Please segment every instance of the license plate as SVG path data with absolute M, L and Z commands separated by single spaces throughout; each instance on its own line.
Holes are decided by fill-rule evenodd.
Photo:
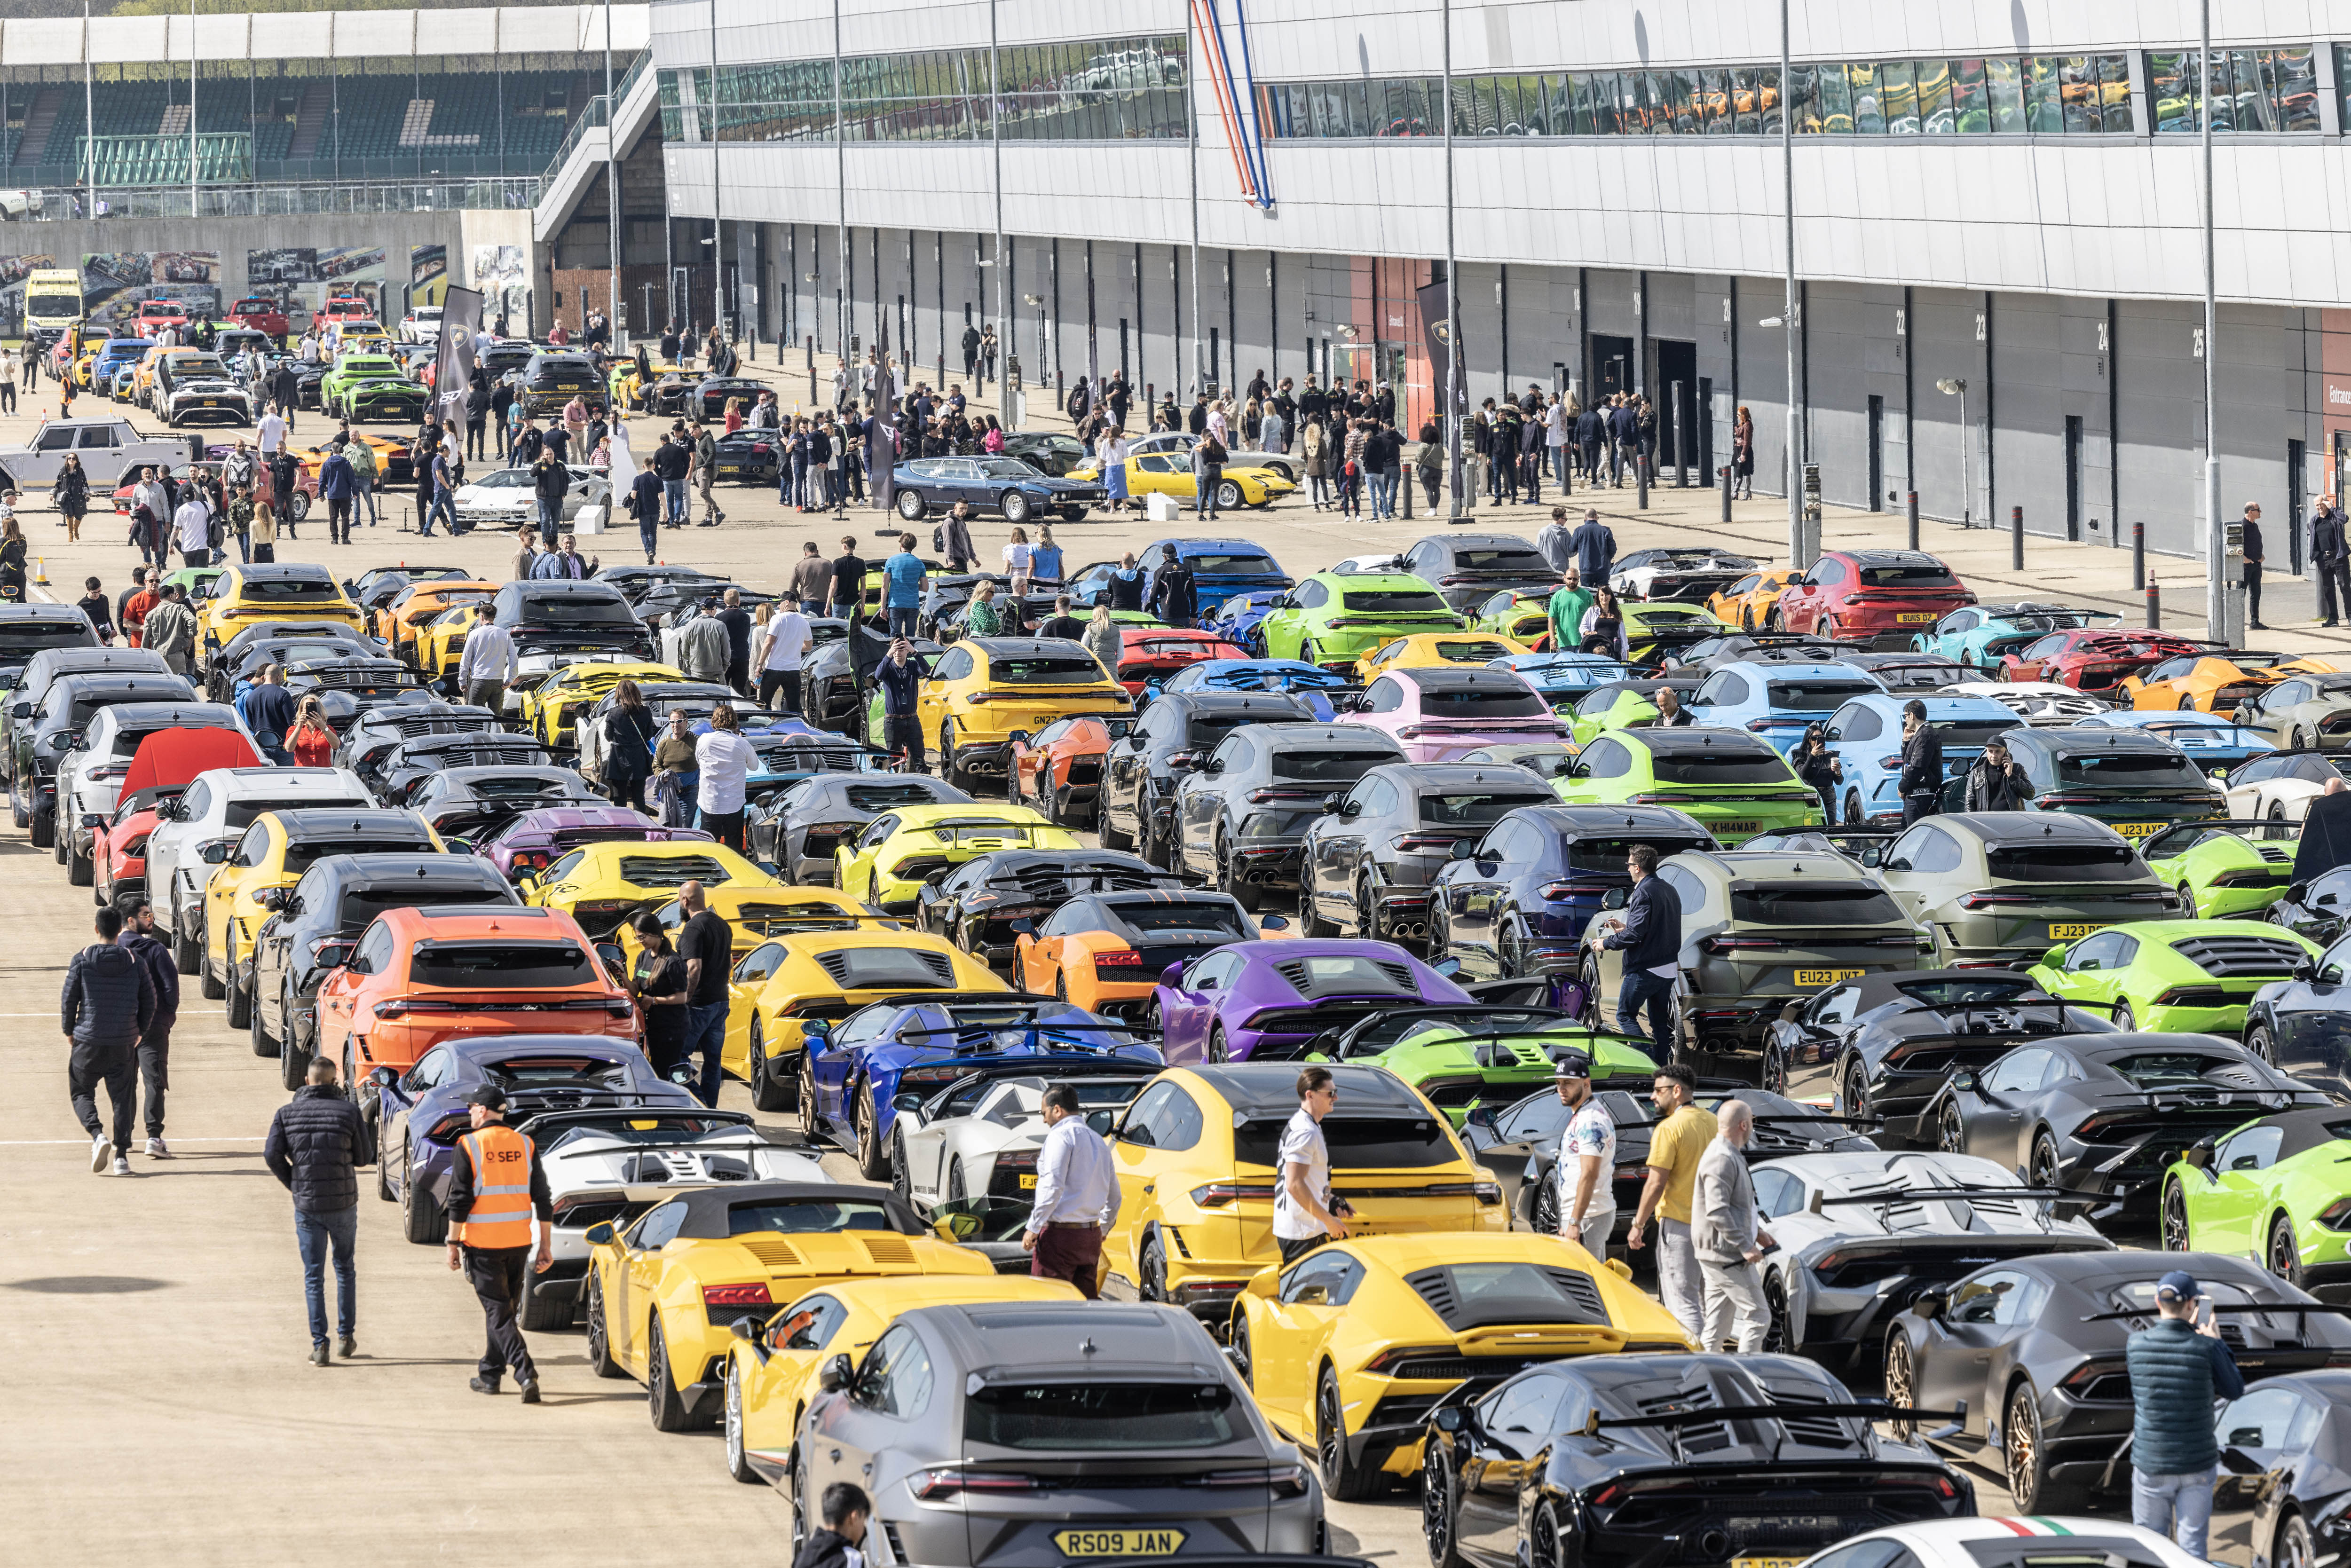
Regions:
M 219 406 L 217 400 L 203 400 L 201 406 L 208 408 L 215 407 Z
M 1793 971 L 1793 983 L 1800 987 L 1825 987 L 1861 977 L 1865 974 L 1865 970 L 1855 968 L 1820 969 L 1800 969 Z
M 1931 624 L 1939 618 L 1935 612 L 1899 612 L 1895 619 L 1901 624 Z M 1782 1560 L 1770 1559 L 1766 1560 L 1741 1560 L 1776 1563 Z
M 1733 1559 L 1733 1568 L 1794 1568 L 1804 1559 L 1793 1557 L 1747 1556 Z
M 1186 1531 L 1171 1527 L 1099 1530 L 1075 1529 L 1058 1531 L 1051 1539 L 1067 1558 L 1113 1557 L 1170 1557 L 1178 1552 L 1188 1535 Z M 1789 1568 L 1793 1568 L 1793 1560 L 1789 1560 Z
M 1037 1186 L 1039 1178 L 1035 1173 L 1019 1175 L 1019 1185 L 1022 1190 L 1033 1189 Z
M 2119 833 L 2127 838 L 2137 839 L 2147 837 L 2163 831 L 2168 824 L 2158 822 L 2123 823 L 2110 824 Z
M 2049 938 L 2053 941 L 2071 940 L 2086 936 L 2105 928 L 2105 923 L 2050 923 L 2047 928 Z
M 1762 823 L 1751 821 L 1723 821 L 1715 823 L 1718 831 L 1731 833 L 1754 834 L 1762 831 Z

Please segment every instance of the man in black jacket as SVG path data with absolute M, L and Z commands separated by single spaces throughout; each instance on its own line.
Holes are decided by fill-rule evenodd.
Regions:
M 1902 760 L 1898 787 L 1902 800 L 1905 829 L 1938 810 L 1945 769 L 1940 736 L 1927 723 L 1927 711 L 1922 701 L 1912 699 L 1904 706 Z
M 154 936 L 155 918 L 150 902 L 141 898 L 126 911 L 126 923 L 118 943 L 139 960 L 155 991 L 157 1003 L 153 1018 L 141 1034 L 136 1051 L 145 1095 L 144 1117 L 147 1137 L 143 1153 L 152 1159 L 171 1157 L 163 1138 L 170 1040 L 180 998 L 179 975 L 169 946 Z
M 2243 509 L 2241 529 L 2242 567 L 2241 577 L 2248 607 L 2248 628 L 2252 630 L 2269 630 L 2261 620 L 2261 600 L 2264 555 L 2263 540 L 2260 525 L 2261 508 L 2257 503 L 2249 503 Z
M 1656 874 L 1660 857 L 1655 847 L 1640 843 L 1630 850 L 1626 863 L 1635 883 L 1619 928 L 1603 938 L 1604 948 L 1623 950 L 1623 976 L 1617 1013 L 1620 1032 L 1642 1040 L 1640 1015 L 1646 1009 L 1651 1052 L 1661 1062 L 1671 1059 L 1673 1045 L 1671 998 L 1681 943 L 1682 912 L 1677 894 Z
M 69 1094 L 77 1116 L 92 1138 L 92 1172 L 131 1176 L 127 1156 L 136 1113 L 137 1045 L 154 1018 L 157 1005 L 154 988 L 137 956 L 118 944 L 125 922 L 120 910 L 110 907 L 97 912 L 94 928 L 99 942 L 78 952 L 69 962 L 61 997 L 61 1026 L 71 1043 L 68 1071 Z M 101 1082 L 109 1092 L 113 1114 L 111 1140 L 100 1121 L 94 1099 Z
M 2015 762 L 2005 742 L 1996 737 L 1987 742 L 1982 754 L 1966 776 L 1964 808 L 1970 813 L 2024 810 L 2036 794 L 2024 769 Z
M 869 1496 L 854 1483 L 839 1481 L 829 1484 L 821 1495 L 820 1509 L 823 1528 L 811 1533 L 794 1560 L 792 1568 L 848 1568 L 852 1562 L 862 1563 L 862 1546 L 868 1531 L 872 1506 Z
M 2351 580 L 2346 580 L 2346 563 L 2347 555 L 2345 519 L 2330 495 L 2320 498 L 2311 521 L 2310 559 L 2317 579 L 2317 609 L 2323 626 L 2338 625 L 2342 609 L 2351 608 Z
M 1166 625 L 1189 629 L 1196 620 L 1196 602 L 1194 575 L 1178 556 L 1173 543 L 1162 547 L 1162 559 L 1152 576 L 1151 606 Z
M 312 1346 L 309 1358 L 314 1365 L 329 1364 L 328 1330 L 324 1299 L 324 1269 L 330 1248 L 337 1282 L 338 1353 L 346 1359 L 355 1356 L 355 1244 L 358 1197 L 357 1166 L 373 1163 L 374 1154 L 358 1107 L 336 1085 L 337 1067 L 332 1059 L 322 1056 L 312 1060 L 306 1085 L 275 1113 L 265 1141 L 264 1158 L 268 1169 L 292 1194 Z

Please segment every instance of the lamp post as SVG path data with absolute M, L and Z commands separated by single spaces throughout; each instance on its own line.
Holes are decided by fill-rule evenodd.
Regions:
M 2217 300 L 2213 149 L 2211 114 L 2211 0 L 2202 0 L 2199 98 L 2202 185 L 2202 241 L 2204 277 L 2203 386 L 2207 457 L 2204 476 L 2207 563 L 2207 636 L 2215 640 L 2232 641 L 2226 576 L 2226 529 L 2220 516 L 2220 497 L 2216 371 L 2217 351 Z
M 1458 523 L 1467 518 L 1460 425 L 1458 300 L 1455 226 L 1455 183 L 1451 0 L 1446 0 L 1442 7 L 1442 37 L 1441 53 L 1445 174 L 1446 287 L 1445 380 L 1441 401 L 1447 443 L 1447 485 L 1450 498 L 1448 521 Z
M 612 16 L 611 0 L 604 0 L 604 59 L 607 145 L 608 219 L 609 229 L 608 327 L 615 352 L 626 340 L 619 301 L 622 244 L 621 195 L 617 166 L 617 105 L 613 99 Z
M 1938 390 L 1945 395 L 1957 395 L 1960 400 L 1960 429 L 1965 491 L 1963 500 L 1963 528 L 1971 528 L 1972 500 L 1974 492 L 1973 467 L 1973 447 L 1968 413 L 1968 381 L 1957 378 L 1942 378 L 1936 382 Z
M 1810 565 L 1803 519 L 1802 482 L 1797 372 L 1798 287 L 1796 271 L 1796 236 L 1792 107 L 1790 99 L 1791 57 L 1790 0 L 1780 0 L 1781 53 L 1779 80 L 1779 107 L 1782 124 L 1784 226 L 1784 300 L 1786 383 L 1786 469 L 1791 564 L 1801 569 Z

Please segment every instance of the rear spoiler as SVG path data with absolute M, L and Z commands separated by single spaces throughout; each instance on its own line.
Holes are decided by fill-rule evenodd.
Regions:
M 2282 1315 L 2305 1316 L 2314 1314 L 2351 1315 L 2351 1304 L 2314 1303 L 2252 1303 L 2235 1305 L 2214 1304 L 2211 1309 L 2216 1314 L 2272 1313 Z M 2080 1321 L 2084 1322 L 2122 1321 L 2156 1316 L 2157 1309 L 2151 1305 L 2147 1308 L 2085 1314 Z
M 1938 1439 L 1958 1436 L 1966 1418 L 1967 1402 L 1959 1400 L 1951 1409 L 1927 1409 L 1895 1406 L 1879 1400 L 1840 1404 L 1808 1404 L 1719 1406 L 1629 1417 L 1602 1417 L 1595 1408 L 1581 1432 L 1590 1437 L 1610 1428 L 1667 1428 L 1733 1420 L 1781 1420 L 1817 1416 L 1855 1417 L 1876 1421 L 1897 1419 L 1915 1420 L 1941 1419 L 1950 1424 L 1928 1435 Z

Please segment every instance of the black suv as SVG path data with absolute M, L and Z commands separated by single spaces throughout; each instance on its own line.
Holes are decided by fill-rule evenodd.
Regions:
M 1373 768 L 1406 761 L 1400 745 L 1384 732 L 1362 725 L 1270 723 L 1246 726 L 1228 734 L 1200 768 L 1181 777 L 1176 796 L 1178 870 L 1209 881 L 1236 898 L 1245 909 L 1255 910 L 1268 886 L 1295 890 L 1299 884 L 1301 851 L 1308 828 L 1321 817 L 1325 797 L 1350 788 Z
M 1175 804 L 1181 776 L 1206 762 L 1229 731 L 1249 724 L 1311 722 L 1315 716 L 1301 699 L 1285 694 L 1195 691 L 1162 695 L 1137 721 L 1133 732 L 1113 742 L 1105 760 L 1097 813 L 1102 848 L 1135 850 L 1154 864 L 1172 868 L 1175 863 Z
M 1398 558 L 1398 570 L 1423 579 L 1437 589 L 1450 609 L 1466 614 L 1494 593 L 1507 590 L 1555 586 L 1562 578 L 1531 542 L 1516 536 L 1495 534 L 1426 535 Z
M 595 580 L 534 580 L 509 582 L 500 589 L 495 600 L 494 622 L 512 634 L 517 664 L 517 674 L 507 685 L 508 698 L 518 703 L 518 692 L 541 683 L 575 654 L 617 653 L 650 662 L 658 657 L 656 639 L 616 586 Z
M 1399 763 L 1369 770 L 1343 797 L 1327 801 L 1322 817 L 1309 829 L 1302 847 L 1301 912 L 1307 936 L 1349 935 L 1370 938 L 1422 939 L 1426 934 L 1433 883 L 1450 861 L 1455 842 L 1477 841 L 1509 810 L 1558 803 L 1558 796 L 1539 775 L 1510 764 Z
M 29 828 L 34 848 L 53 849 L 57 841 L 57 770 L 61 758 L 79 745 L 85 727 L 99 710 L 120 704 L 197 701 L 195 691 L 185 678 L 169 672 L 127 674 L 105 672 L 64 676 L 48 685 L 37 709 L 13 732 L 13 792 L 18 821 Z
M 171 670 L 160 654 L 139 649 L 78 644 L 37 651 L 20 668 L 7 700 L 5 747 L 0 747 L 0 779 L 14 780 L 16 758 L 24 734 L 51 685 L 69 675 L 108 672 L 123 674 L 171 674 Z M 27 825 L 22 796 L 16 801 L 16 825 L 21 829 Z
M 538 415 L 559 412 L 575 396 L 596 400 L 603 397 L 606 387 L 592 361 L 587 354 L 547 348 L 533 354 L 516 377 L 517 398 L 527 413 Z
M 93 626 L 79 609 L 73 604 L 0 603 L 0 690 L 15 684 L 31 659 L 42 651 L 101 647 Z

